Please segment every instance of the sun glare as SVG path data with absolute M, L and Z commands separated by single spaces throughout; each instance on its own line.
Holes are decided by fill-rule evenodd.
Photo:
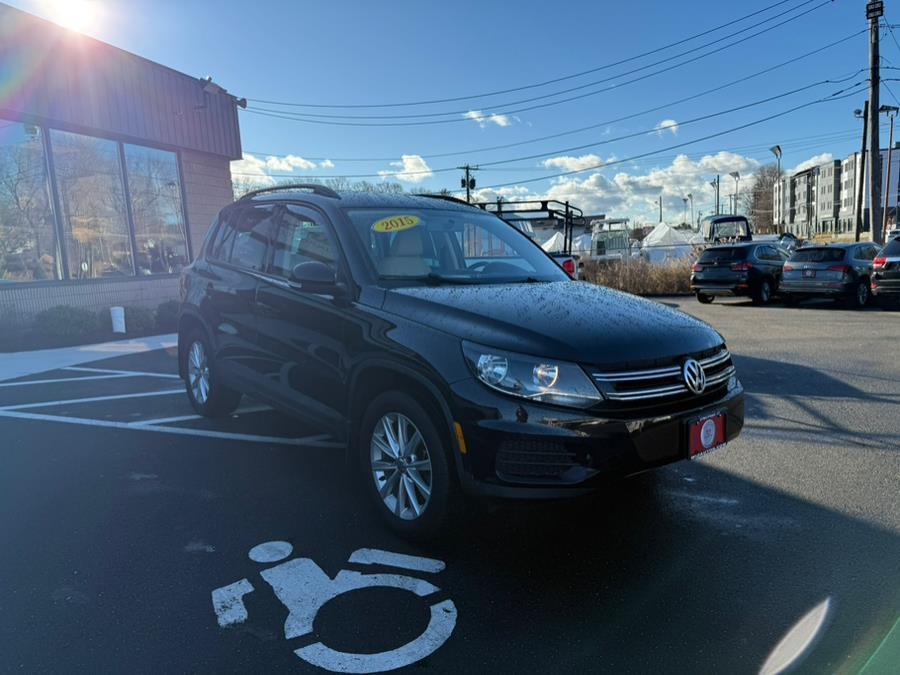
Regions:
M 79 32 L 91 31 L 96 28 L 100 18 L 98 3 L 93 0 L 47 0 L 45 3 L 49 18 L 56 23 L 66 28 Z

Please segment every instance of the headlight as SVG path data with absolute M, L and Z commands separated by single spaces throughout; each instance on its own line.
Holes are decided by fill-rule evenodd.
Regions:
M 470 343 L 463 342 L 464 355 L 475 376 L 486 385 L 504 393 L 536 401 L 571 407 L 587 408 L 602 400 L 600 393 L 582 369 L 576 364 L 518 354 Z

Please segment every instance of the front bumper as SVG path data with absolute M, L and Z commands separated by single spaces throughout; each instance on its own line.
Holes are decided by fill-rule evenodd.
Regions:
M 594 491 L 606 481 L 632 475 L 688 457 L 688 422 L 719 412 L 726 414 L 726 442 L 740 434 L 744 420 L 744 394 L 740 384 L 714 401 L 693 407 L 683 405 L 674 413 L 639 416 L 604 416 L 588 411 L 569 410 L 521 401 L 495 393 L 472 378 L 452 386 L 454 416 L 462 427 L 467 452 L 460 455 L 460 480 L 465 491 L 478 495 L 519 498 L 550 498 L 579 495 Z

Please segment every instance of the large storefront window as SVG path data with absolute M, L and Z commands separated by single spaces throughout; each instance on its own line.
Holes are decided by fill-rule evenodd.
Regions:
M 52 129 L 50 134 L 70 277 L 76 279 L 124 276 L 133 275 L 132 246 L 127 222 L 121 166 L 116 142 Z
M 36 126 L 0 119 L 0 283 L 59 279 L 61 274 L 57 250 L 54 220 L 50 201 L 46 162 L 40 128 Z
M 124 149 L 136 244 L 135 263 L 138 275 L 177 273 L 189 262 L 180 186 L 177 158 L 174 153 L 140 146 L 125 145 Z

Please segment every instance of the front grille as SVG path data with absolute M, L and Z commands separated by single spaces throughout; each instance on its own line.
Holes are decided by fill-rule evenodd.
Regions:
M 496 471 L 499 477 L 515 477 L 535 479 L 558 479 L 571 468 L 579 465 L 575 453 L 569 450 L 561 443 L 549 441 L 519 440 L 508 440 L 501 443 L 496 455 Z
M 686 386 L 682 372 L 683 364 L 686 359 L 691 357 L 687 356 L 667 366 L 646 369 L 617 372 L 593 372 L 592 376 L 608 401 L 619 403 L 648 403 L 661 402 L 696 396 Z M 709 393 L 727 385 L 728 380 L 735 372 L 730 353 L 723 348 L 710 355 L 698 359 L 706 377 L 706 387 L 704 393 Z

